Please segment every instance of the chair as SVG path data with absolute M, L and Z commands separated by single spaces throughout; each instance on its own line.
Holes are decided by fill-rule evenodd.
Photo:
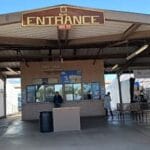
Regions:
M 117 103 L 117 107 L 118 117 L 119 118 L 124 120 L 126 115 L 129 114 L 130 114 L 130 103 L 122 103 L 124 104 Z
M 131 103 L 130 106 L 130 111 L 133 117 L 133 120 L 134 118 L 137 122 L 139 120 L 143 120 L 143 116 L 144 114 L 142 108 L 141 110 L 141 106 L 140 103 L 136 102 L 138 103 Z
M 143 115 L 146 120 L 147 123 L 148 119 L 148 114 L 150 114 L 150 103 L 147 103 L 143 102 L 145 103 L 140 103 L 142 111 L 143 111 Z

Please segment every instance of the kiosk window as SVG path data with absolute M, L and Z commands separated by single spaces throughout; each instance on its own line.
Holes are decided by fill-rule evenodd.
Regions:
M 54 84 L 55 92 L 57 92 L 55 91 L 59 92 L 60 95 L 63 96 L 63 88 L 62 84 L 56 84 L 55 86 Z
M 45 85 L 45 100 L 46 102 L 51 101 L 53 101 L 54 93 L 54 86 L 52 85 Z
M 51 101 L 53 101 L 53 97 L 54 97 L 56 91 L 58 91 L 62 96 L 62 85 L 61 84 L 57 84 L 55 85 L 45 85 L 45 100 L 46 102 Z
M 65 96 L 67 101 L 80 100 L 82 99 L 81 84 L 65 84 Z
M 33 85 L 27 86 L 27 102 L 48 102 L 53 101 L 53 97 L 54 97 L 56 91 L 57 91 L 63 96 L 65 96 L 66 101 L 77 101 L 82 100 L 82 95 L 84 100 L 99 100 L 100 98 L 101 92 L 100 94 L 101 88 L 100 90 L 100 85 L 98 82 L 94 82 L 92 83 L 82 83 L 84 84 L 79 83 L 63 84 L 65 85 L 60 84 L 56 84 L 40 85 Z
M 81 84 L 73 84 L 74 96 L 74 100 L 81 100 L 82 98 L 81 88 Z
M 62 96 L 63 92 L 63 86 L 60 84 L 57 84 L 53 85 L 33 85 L 27 86 L 27 102 L 46 102 L 53 101 L 53 97 L 54 97 L 56 91 L 58 91 Z
M 91 99 L 96 100 L 100 99 L 100 84 L 98 82 L 94 82 L 92 83 L 84 83 L 83 86 L 83 92 L 84 100 L 90 100 Z
M 44 102 L 45 100 L 45 90 L 44 85 L 37 85 L 36 96 L 36 102 Z
M 33 102 L 31 103 L 35 102 L 35 97 L 36 97 L 35 93 L 36 89 L 36 86 L 32 85 L 33 86 L 27 86 L 27 92 L 26 90 L 27 94 L 27 102 Z
M 67 101 L 73 101 L 73 84 L 65 84 L 65 97 Z
M 83 95 L 85 100 L 89 100 L 92 99 L 92 90 L 91 83 L 85 83 L 87 84 L 83 84 Z
M 100 91 L 100 87 L 99 83 L 95 83 L 97 82 L 93 83 L 92 84 L 92 95 L 94 100 L 96 100 L 100 99 L 100 93 L 101 95 Z

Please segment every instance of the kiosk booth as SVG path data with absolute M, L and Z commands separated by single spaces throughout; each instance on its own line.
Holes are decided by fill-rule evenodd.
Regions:
M 22 76 L 22 84 L 23 92 L 25 99 L 23 106 L 22 115 L 23 120 L 29 120 L 38 119 L 40 111 L 52 111 L 53 106 L 53 98 L 56 91 L 58 91 L 62 96 L 64 100 L 62 107 L 80 107 L 81 111 L 81 116 L 97 116 L 104 115 L 103 102 L 102 100 L 104 84 L 104 75 L 103 77 L 104 72 L 103 61 L 99 60 L 93 67 L 92 60 L 82 60 L 80 61 L 69 61 L 61 63 L 62 62 L 38 62 L 28 63 L 29 66 L 26 66 L 23 62 L 21 67 L 22 71 L 21 78 Z M 54 68 L 54 65 L 57 65 L 57 68 Z M 89 98 L 89 94 L 91 95 Z

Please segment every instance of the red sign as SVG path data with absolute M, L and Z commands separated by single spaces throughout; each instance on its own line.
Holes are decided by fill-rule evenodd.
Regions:
M 66 24 L 64 25 L 59 25 L 58 28 L 60 30 L 70 30 L 71 29 L 71 25 Z

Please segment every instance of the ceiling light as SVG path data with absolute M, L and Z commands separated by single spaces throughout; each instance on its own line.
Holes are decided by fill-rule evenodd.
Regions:
M 14 74 L 18 74 L 18 73 L 9 67 L 6 67 L 7 70 Z
M 147 44 L 143 46 L 133 53 L 126 57 L 127 60 L 129 60 L 136 56 L 142 52 L 146 49 L 147 49 L 149 45 Z
M 116 70 L 114 69 L 118 68 L 118 64 L 117 64 L 113 66 L 112 69 L 112 70 Z

